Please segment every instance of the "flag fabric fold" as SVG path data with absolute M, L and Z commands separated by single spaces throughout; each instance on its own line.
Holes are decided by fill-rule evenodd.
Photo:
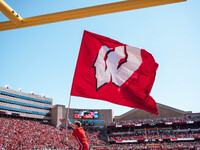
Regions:
M 71 91 L 71 96 L 76 96 L 95 99 L 104 100 L 113 103 L 134 108 L 142 109 L 151 113 L 159 115 L 156 104 L 153 98 L 149 95 L 151 91 L 155 78 L 158 65 L 153 57 L 150 53 L 143 49 L 141 49 L 124 44 L 112 39 L 93 33 L 84 30 L 84 32 L 81 45 L 76 67 Z

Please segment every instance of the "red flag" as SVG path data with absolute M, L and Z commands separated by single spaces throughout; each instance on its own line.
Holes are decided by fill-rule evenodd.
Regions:
M 72 86 L 71 95 L 73 96 L 77 96 L 108 101 L 109 102 L 134 108 L 142 109 L 154 114 L 159 114 L 154 99 L 149 95 L 153 85 L 155 78 L 156 72 L 158 65 L 155 61 L 152 55 L 145 50 L 134 47 L 129 46 L 112 39 L 99 35 L 86 31 L 84 31 L 83 37 L 81 45 L 78 59 L 74 77 Z

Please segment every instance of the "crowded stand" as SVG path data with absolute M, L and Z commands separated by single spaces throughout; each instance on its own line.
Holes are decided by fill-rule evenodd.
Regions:
M 161 148 L 169 149 L 180 148 L 200 148 L 200 117 L 192 118 L 184 117 L 182 118 L 164 118 L 150 119 L 138 120 L 118 121 L 110 123 L 107 123 L 107 131 L 109 143 L 111 144 L 111 148 L 116 148 L 118 145 L 122 149 L 131 149 L 132 146 L 136 149 L 146 149 L 154 147 Z
M 50 125 L 51 124 L 43 124 L 42 122 L 19 119 L 9 118 L 0 117 L 0 132 L 1 130 L 0 139 L 0 149 L 29 149 L 33 148 L 38 149 L 43 149 L 47 148 L 54 149 L 72 149 L 77 148 L 78 150 L 78 144 L 74 139 L 71 141 L 66 141 L 66 135 L 68 136 L 72 134 L 73 130 L 71 129 L 60 129 Z M 92 130 L 92 128 L 86 128 L 85 131 L 90 146 L 99 145 L 106 145 L 106 142 L 101 139 L 106 138 L 105 133 L 103 136 L 103 129 L 100 129 L 96 128 Z
M 62 131 L 52 126 L 47 124 L 43 124 L 37 121 L 32 121 L 20 119 L 6 118 L 2 118 L 1 116 L 0 120 L 0 124 L 1 124 L 0 128 L 1 132 L 0 141 L 0 149 L 6 148 L 7 149 L 27 149 L 34 148 L 38 149 L 47 148 L 63 148 L 78 147 L 78 146 L 75 141 L 69 142 L 71 143 L 66 143 L 65 138 L 66 138 L 66 134 L 71 134 L 72 130 Z
M 128 135 L 124 135 L 121 140 L 133 140 L 134 139 L 133 136 Z
M 167 125 L 176 124 L 190 124 L 195 122 L 199 122 L 200 121 L 200 117 L 192 118 L 189 116 L 185 117 L 181 117 L 165 118 L 159 118 L 151 119 L 135 120 L 131 120 L 119 121 L 108 123 L 107 122 L 107 126 L 122 126 L 120 125 L 127 126 L 140 126 L 146 124 L 150 125 L 161 124 L 163 123 Z
M 178 149 L 185 150 L 183 149 L 189 150 L 200 149 L 200 142 L 196 142 L 197 141 L 193 142 L 184 142 L 174 143 L 166 142 L 168 143 L 153 144 L 155 145 L 149 144 L 149 145 L 144 143 L 136 144 L 125 144 L 121 145 L 117 144 L 112 144 L 109 149 L 112 150 L 141 150 L 141 149 L 144 150 L 154 149 L 155 150 L 155 149 L 159 150 L 157 149 L 166 150 L 171 150 Z
M 89 127 L 85 128 L 85 130 L 86 136 L 88 140 L 88 144 L 91 146 L 95 146 L 106 145 L 106 137 L 107 137 L 105 133 L 104 129 L 98 128 L 94 128 Z
M 109 136 L 111 142 L 112 141 L 121 140 L 121 136 L 117 136 L 119 135 L 115 136 Z
M 199 118 L 194 119 L 188 118 L 171 118 L 167 119 L 160 118 L 153 120 L 137 120 L 114 122 L 106 124 L 105 128 L 101 128 L 97 126 L 83 126 L 91 149 L 108 149 L 113 150 L 120 149 L 148 149 L 152 148 L 163 149 L 177 149 L 182 148 L 195 149 L 200 148 L 200 122 Z M 74 129 L 70 129 L 57 128 L 49 124 L 37 121 L 21 119 L 21 118 L 11 118 L 3 116 L 5 117 L 0 117 L 0 149 L 65 149 L 78 149 L 79 146 L 75 139 L 71 141 L 65 141 L 66 137 L 71 135 Z

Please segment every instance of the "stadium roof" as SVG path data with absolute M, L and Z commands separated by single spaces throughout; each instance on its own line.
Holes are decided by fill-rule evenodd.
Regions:
M 183 117 L 186 115 L 184 114 L 189 114 L 193 112 L 189 111 L 185 111 L 175 108 L 168 106 L 163 104 L 157 103 L 157 107 L 158 107 L 159 114 L 158 116 L 147 112 L 143 110 L 137 109 L 133 109 L 119 116 L 115 116 L 114 119 L 115 120 L 129 120 L 142 119 L 146 119 L 161 118 L 178 117 Z

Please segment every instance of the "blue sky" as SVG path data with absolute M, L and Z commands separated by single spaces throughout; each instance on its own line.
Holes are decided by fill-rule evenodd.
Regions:
M 68 101 L 70 93 L 73 76 L 81 42 L 83 31 L 86 30 L 112 38 L 126 44 L 145 49 L 154 55 L 159 65 L 155 82 L 151 94 L 156 102 L 164 104 L 187 111 L 200 112 L 200 18 L 200 0 L 189 0 L 186 2 L 173 4 L 129 11 L 73 20 L 31 27 L 13 30 L 4 31 L 0 31 L 0 85 L 2 88 L 6 84 L 10 85 L 14 91 L 21 87 L 26 93 L 33 91 L 40 95 L 45 93 L 48 97 L 53 98 L 55 104 L 68 105 Z M 80 0 L 70 1 L 62 0 L 58 1 L 50 0 L 14 0 L 4 0 L 23 18 L 50 13 L 107 3 L 117 2 L 113 0 L 103 0 L 99 1 L 95 0 Z M 131 108 L 120 106 L 103 101 L 72 97 L 71 108 L 102 109 L 114 109 L 114 115 L 119 115 L 131 109 Z M 0 13 L 0 21 L 6 21 L 7 19 L 4 15 Z

